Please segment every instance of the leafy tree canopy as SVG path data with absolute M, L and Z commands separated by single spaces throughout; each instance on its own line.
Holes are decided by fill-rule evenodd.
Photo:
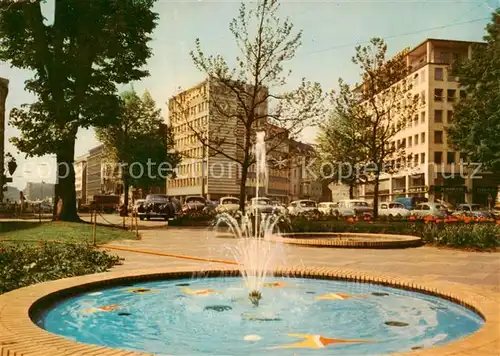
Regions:
M 149 74 L 141 68 L 152 54 L 147 44 L 155 27 L 158 15 L 151 10 L 155 0 L 56 0 L 55 5 L 54 22 L 49 25 L 45 25 L 39 1 L 27 1 L 21 2 L 3 1 L 0 5 L 0 60 L 9 62 L 12 66 L 30 71 L 34 75 L 25 83 L 25 89 L 35 95 L 37 101 L 12 110 L 10 123 L 21 131 L 21 136 L 11 139 L 15 146 L 30 157 L 54 153 L 57 158 L 59 179 L 56 188 L 56 197 L 62 197 L 64 203 L 61 218 L 65 220 L 77 220 L 73 171 L 74 145 L 79 127 L 104 126 L 117 117 L 119 106 L 116 84 L 138 80 Z
M 486 26 L 487 34 L 484 38 L 487 44 L 474 46 L 471 58 L 457 65 L 454 69 L 462 86 L 466 89 L 468 95 L 455 106 L 454 123 L 449 129 L 449 136 L 453 145 L 459 150 L 466 154 L 468 160 L 475 163 L 482 163 L 486 169 L 500 174 L 500 7 L 492 16 L 492 22 Z

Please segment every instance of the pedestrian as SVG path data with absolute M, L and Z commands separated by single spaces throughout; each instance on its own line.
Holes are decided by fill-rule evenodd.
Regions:
M 56 212 L 56 220 L 60 220 L 61 214 L 62 214 L 63 206 L 63 201 L 61 197 L 58 197 L 57 207 Z

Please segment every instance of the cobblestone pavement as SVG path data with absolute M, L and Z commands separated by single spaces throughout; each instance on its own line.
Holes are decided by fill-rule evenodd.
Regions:
M 408 276 L 425 276 L 430 279 L 480 286 L 496 291 L 500 291 L 500 253 L 485 253 L 423 247 L 394 250 L 346 249 L 305 247 L 292 245 L 282 245 L 281 256 L 289 266 L 308 266 L 341 267 L 363 271 L 385 272 L 402 274 Z M 121 241 L 111 244 L 117 246 L 173 254 L 194 256 L 198 257 L 233 260 L 229 248 L 237 243 L 236 239 L 215 237 L 214 232 L 207 229 L 168 227 L 164 221 L 145 221 L 139 223 L 140 240 Z M 112 251 L 125 258 L 124 264 L 115 269 L 135 269 L 172 266 L 187 266 L 197 269 L 213 266 L 213 262 L 201 262 L 175 258 L 123 251 Z M 118 216 L 104 216 L 109 221 L 119 224 L 121 220 Z

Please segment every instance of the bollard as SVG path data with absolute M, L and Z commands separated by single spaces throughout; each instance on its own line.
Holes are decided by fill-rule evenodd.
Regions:
M 138 217 L 136 214 L 135 219 L 136 235 L 137 240 L 139 236 L 138 231 Z
M 94 214 L 93 231 L 93 245 L 96 246 L 96 232 L 97 218 L 97 214 L 95 210 L 94 209 Z

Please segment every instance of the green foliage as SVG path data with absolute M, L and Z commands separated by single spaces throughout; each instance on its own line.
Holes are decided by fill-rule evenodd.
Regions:
M 340 138 L 346 141 L 338 145 L 358 146 L 356 160 L 364 164 L 364 171 L 374 183 L 374 216 L 378 217 L 378 200 L 379 176 L 384 171 L 393 171 L 404 166 L 411 166 L 412 162 L 406 162 L 404 146 L 397 147 L 394 142 L 397 134 L 402 131 L 418 112 L 419 102 L 418 97 L 414 97 L 412 91 L 412 82 L 409 76 L 411 68 L 407 67 L 404 53 L 399 54 L 387 60 L 387 46 L 381 38 L 373 38 L 368 46 L 357 46 L 355 55 L 352 60 L 362 70 L 362 83 L 351 87 L 340 78 L 339 83 L 339 92 L 333 95 L 334 114 L 349 121 L 349 130 L 344 131 Z
M 353 198 L 353 188 L 358 185 L 367 181 L 367 176 L 361 171 L 357 174 L 356 169 L 363 166 L 367 159 L 367 153 L 365 147 L 359 144 L 359 138 L 360 132 L 356 126 L 356 121 L 349 118 L 338 112 L 332 112 L 328 119 L 321 124 L 317 139 L 317 149 L 319 158 L 316 169 L 319 177 L 328 182 L 342 183 L 350 187 L 350 197 Z
M 144 189 L 165 184 L 166 176 L 171 175 L 182 157 L 174 149 L 174 137 L 171 128 L 163 123 L 163 119 L 161 115 L 161 110 L 156 108 L 156 105 L 149 92 L 145 92 L 141 99 L 134 90 L 122 93 L 118 120 L 107 126 L 96 129 L 96 136 L 104 144 L 109 162 L 118 162 L 122 165 L 122 169 L 115 172 L 124 185 L 126 191 L 131 184 L 135 187 Z M 137 163 L 143 168 L 145 173 L 140 176 L 132 169 L 137 167 Z M 150 173 L 146 168 L 151 166 Z
M 12 66 L 33 72 L 33 77 L 26 81 L 25 89 L 35 95 L 37 101 L 12 110 L 10 123 L 21 132 L 19 137 L 12 138 L 13 144 L 28 156 L 39 156 L 47 154 L 56 154 L 60 177 L 55 196 L 63 198 L 63 211 L 61 216 L 62 220 L 77 220 L 74 179 L 74 146 L 77 132 L 80 127 L 105 126 L 117 116 L 118 105 L 116 84 L 139 80 L 149 73 L 140 69 L 151 55 L 151 50 L 146 46 L 152 32 L 156 26 L 157 14 L 151 11 L 154 0 L 69 0 L 56 2 L 53 25 L 45 25 L 39 2 L 0 3 L 0 61 L 9 62 Z
M 89 245 L 78 245 L 45 243 L 38 246 L 28 245 L 24 245 L 0 244 L 0 294 L 19 288 L 46 281 L 95 273 L 101 273 L 120 263 L 120 258 L 95 249 Z
M 199 70 L 207 75 L 210 94 L 202 93 L 209 102 L 210 108 L 210 135 L 206 135 L 205 131 L 194 125 L 190 115 L 190 99 L 179 94 L 170 110 L 175 120 L 185 122 L 195 134 L 200 142 L 207 148 L 210 155 L 221 155 L 241 166 L 240 197 L 240 210 L 244 210 L 247 174 L 250 166 L 255 163 L 255 156 L 252 152 L 256 131 L 266 131 L 267 153 L 280 155 L 280 149 L 287 140 L 299 134 L 303 128 L 310 126 L 324 115 L 324 94 L 319 83 L 302 80 L 298 87 L 289 91 L 284 90 L 290 74 L 285 68 L 288 61 L 292 60 L 301 44 L 302 31 L 295 32 L 293 24 L 287 19 L 279 18 L 279 0 L 262 0 L 248 9 L 246 3 L 242 3 L 237 17 L 233 19 L 229 27 L 240 53 L 233 68 L 219 55 L 206 55 L 202 48 L 200 39 L 196 39 L 196 48 L 191 53 L 194 63 Z
M 492 16 L 492 22 L 487 25 L 486 45 L 478 45 L 474 46 L 471 59 L 457 64 L 454 69 L 455 74 L 459 77 L 460 85 L 466 89 L 468 96 L 455 104 L 454 120 L 453 124 L 449 129 L 449 136 L 452 144 L 459 150 L 465 153 L 469 161 L 483 164 L 486 169 L 500 174 L 500 32 L 500 7 Z
M 470 225 L 462 224 L 444 224 L 439 225 L 435 224 L 425 225 L 425 227 L 422 236 L 425 242 L 445 246 L 463 248 L 488 249 L 500 247 L 500 226 L 492 224 L 474 224 Z

